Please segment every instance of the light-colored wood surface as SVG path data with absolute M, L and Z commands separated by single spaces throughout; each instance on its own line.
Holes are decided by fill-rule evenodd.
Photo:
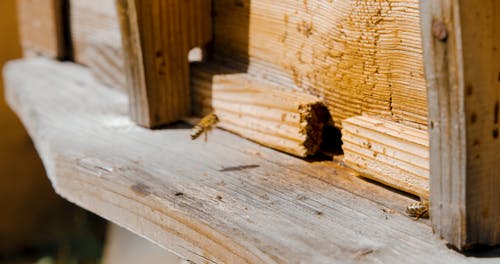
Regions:
M 125 89 L 126 85 L 126 81 L 123 57 L 122 43 L 115 0 L 70 0 L 70 22 L 71 34 L 74 58 L 76 62 L 86 65 L 91 69 L 96 77 L 111 87 L 118 89 Z
M 499 47 L 500 3 L 496 1 L 446 0 L 433 1 L 427 0 L 421 4 L 426 74 L 428 89 L 430 117 L 431 181 L 431 216 L 437 233 L 459 249 L 477 243 L 491 245 L 500 243 L 500 174 L 499 106 L 500 94 L 500 54 Z
M 427 117 L 426 92 L 423 71 L 419 9 L 419 0 L 384 1 L 328 0 L 307 1 L 285 0 L 216 0 L 214 4 L 215 17 L 214 46 L 215 56 L 230 61 L 244 62 L 243 69 L 256 76 L 265 78 L 291 88 L 308 92 L 324 99 L 329 107 L 336 125 L 340 127 L 343 119 L 364 113 L 384 117 L 390 120 L 399 121 L 416 127 L 425 128 Z
M 217 126 L 237 134 L 243 137 L 275 149 L 301 157 L 305 157 L 318 153 L 323 137 L 323 129 L 330 119 L 329 111 L 321 102 L 319 98 L 306 94 L 288 91 L 270 82 L 256 79 L 245 73 L 229 73 L 232 71 L 216 65 L 197 65 L 192 68 L 191 82 L 193 98 L 193 105 L 197 107 L 200 115 L 206 115 L 214 111 L 219 120 Z
M 344 154 L 344 162 L 364 175 L 369 178 L 395 188 L 418 196 L 427 200 L 429 197 L 429 139 L 426 131 L 416 129 L 393 122 L 374 117 L 362 116 L 358 116 L 343 120 L 342 138 Z
M 61 58 L 66 56 L 66 48 L 64 43 L 63 28 L 63 9 L 62 0 L 17 0 L 17 4 L 19 24 L 20 37 L 23 50 L 25 56 L 31 56 L 41 54 L 53 58 Z
M 207 142 L 189 140 L 189 129 L 177 128 L 153 131 L 136 126 L 127 118 L 127 97 L 122 93 L 106 88 L 93 78 L 89 71 L 75 65 L 58 63 L 45 60 L 28 60 L 10 63 L 5 70 L 8 102 L 21 118 L 34 140 L 56 191 L 67 199 L 157 243 L 196 263 L 216 262 L 237 263 L 245 262 L 262 263 L 398 263 L 495 263 L 497 258 L 479 259 L 465 257 L 448 248 L 432 234 L 431 228 L 423 222 L 417 222 L 401 213 L 412 200 L 362 180 L 352 171 L 334 162 L 307 162 L 260 146 L 220 130 L 215 130 Z
M 174 254 L 143 238 L 125 229 L 113 224 L 109 224 L 102 263 L 105 264 L 181 264 L 189 264 L 188 262 L 183 260 Z
M 173 0 L 169 1 L 157 0 L 122 0 L 117 1 L 122 33 L 127 80 L 130 102 L 130 113 L 133 120 L 144 127 L 155 127 L 172 123 L 190 115 L 189 74 L 189 67 L 188 54 L 191 49 L 198 47 L 203 47 L 211 40 L 211 2 L 207 0 Z

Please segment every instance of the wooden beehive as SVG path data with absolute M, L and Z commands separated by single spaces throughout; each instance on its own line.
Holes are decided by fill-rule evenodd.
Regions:
M 275 83 L 289 89 L 302 91 L 321 97 L 330 109 L 337 127 L 341 127 L 343 119 L 364 114 L 374 115 L 424 130 L 427 125 L 427 100 L 423 70 L 420 23 L 419 22 L 418 1 L 404 1 L 400 3 L 384 4 L 374 1 L 363 3 L 344 1 L 337 3 L 326 1 L 299 2 L 295 1 L 244 1 L 220 0 L 214 2 L 214 37 L 213 50 L 210 56 L 218 61 L 233 61 L 232 68 Z M 115 13 L 109 8 L 75 8 L 74 13 L 85 11 L 86 17 L 99 17 L 106 22 L 96 24 L 93 31 L 106 36 L 117 34 L 118 21 Z M 102 43 L 94 48 L 113 45 L 116 51 L 122 51 L 121 43 L 115 39 L 111 45 L 108 38 L 102 37 Z M 104 65 L 95 65 L 100 69 L 113 75 L 120 75 L 120 68 Z M 72 28 L 79 31 L 87 24 L 83 19 L 75 15 Z M 85 39 L 75 39 L 75 46 L 85 46 L 97 41 L 89 37 Z M 120 52 L 103 52 L 101 56 L 112 57 L 115 62 L 121 57 Z M 91 60 L 83 54 L 76 50 L 77 61 Z M 78 34 L 76 38 L 85 38 L 84 34 Z M 88 57 L 94 57 L 90 51 Z M 77 7 L 82 4 L 72 4 Z
M 478 22 L 486 27 L 485 34 L 476 34 L 488 47 L 488 52 L 475 58 L 461 54 L 462 48 L 473 51 L 479 47 L 460 38 L 462 33 L 472 38 L 476 36 L 464 22 L 471 18 L 467 13 L 459 19 L 455 9 L 427 0 L 384 1 L 320 0 L 315 1 L 273 0 L 179 0 L 166 2 L 158 0 L 119 0 L 116 7 L 112 0 L 80 3 L 72 0 L 70 4 L 74 60 L 90 67 L 98 79 L 121 90 L 127 86 L 130 116 L 137 124 L 147 127 L 161 127 L 184 119 L 192 113 L 202 115 L 215 111 L 221 120 L 220 127 L 263 145 L 304 158 L 321 152 L 322 141 L 330 141 L 339 134 L 322 133 L 325 126 L 342 130 L 344 163 L 357 170 L 356 176 L 361 175 L 427 200 L 430 196 L 435 226 L 441 234 L 460 249 L 476 242 L 495 244 L 497 212 L 490 211 L 498 196 L 482 190 L 494 181 L 494 175 L 466 166 L 491 164 L 480 159 L 482 151 L 496 157 L 493 148 L 498 137 L 496 95 L 491 88 L 497 85 L 492 77 L 497 65 L 494 26 L 498 21 L 488 16 Z M 493 135 L 484 150 L 477 137 L 483 130 L 468 127 L 487 117 L 493 120 L 494 128 L 484 128 Z M 481 116 L 474 109 L 485 112 L 473 98 L 477 83 L 483 84 L 493 111 Z M 464 221 L 465 205 L 476 204 L 472 196 L 474 192 L 486 193 L 481 199 L 486 205 L 471 211 L 476 216 L 483 212 L 483 218 L 474 217 Z M 496 3 L 470 7 L 469 0 L 460 0 L 461 4 L 488 15 L 500 7 Z M 188 54 L 194 47 L 203 50 L 203 61 L 190 64 Z M 484 74 L 462 64 L 468 60 L 483 62 Z M 131 186 L 133 192 L 150 196 L 149 187 L 142 183 Z M 256 167 L 253 163 L 229 168 L 238 171 Z M 117 41 L 120 27 L 123 42 Z M 442 22 L 429 14 L 444 17 Z M 446 92 L 438 87 L 453 87 Z M 474 178 L 487 179 L 479 184 Z M 450 220 L 446 219 L 447 212 L 454 216 Z M 87 17 L 97 17 L 90 24 Z M 477 227 L 484 221 L 486 228 Z M 475 191 L 466 192 L 469 185 Z M 469 131 L 465 136 L 460 129 Z
M 191 68 L 191 100 L 194 113 L 202 116 L 212 111 L 212 87 L 217 86 L 210 79 L 217 75 L 244 73 L 265 89 L 274 86 L 274 90 L 296 91 L 314 96 L 328 107 L 335 127 L 342 128 L 342 120 L 352 117 L 368 115 L 387 123 L 403 124 L 402 128 L 426 138 L 427 120 L 427 101 L 423 68 L 418 6 L 418 1 L 385 4 L 374 1 L 363 3 L 344 1 L 337 3 L 326 1 L 297 2 L 293 1 L 230 1 L 220 0 L 213 3 L 213 42 L 208 56 L 211 66 Z M 118 16 L 112 7 L 113 1 L 108 0 L 106 9 L 99 4 L 89 2 L 72 4 L 75 51 L 76 60 L 88 65 L 90 61 L 102 61 L 91 66 L 101 79 L 114 87 L 123 87 L 125 71 L 120 67 L 123 63 L 123 50 L 120 42 L 104 37 L 100 38 L 83 32 L 93 32 L 93 35 L 117 36 Z M 293 147 L 282 134 L 278 133 L 281 127 L 279 119 L 260 129 L 241 123 L 238 119 L 229 117 L 229 130 L 283 151 L 302 156 L 318 151 L 300 150 L 303 141 L 298 140 L 297 147 Z M 159 100 L 157 95 L 146 96 L 143 91 L 131 97 L 140 105 L 132 105 L 133 112 L 141 111 L 170 113 L 169 121 L 181 119 L 185 114 L 178 114 L 165 108 L 165 100 Z M 428 188 L 415 183 L 413 172 L 399 169 L 400 178 L 408 178 L 403 183 L 383 182 L 422 197 L 428 197 Z M 388 178 L 380 172 L 391 170 L 391 165 L 379 161 L 377 166 L 372 165 L 362 171 L 364 175 L 377 180 Z M 355 158 L 360 154 L 347 147 L 345 151 L 347 164 L 359 168 L 360 164 Z M 165 125 L 165 120 L 155 122 L 145 116 L 139 123 L 149 126 Z M 253 115 L 258 119 L 265 112 L 253 109 L 242 114 Z M 105 22 L 89 25 L 85 16 L 99 18 Z M 147 100 L 158 101 L 161 105 L 144 104 Z M 373 157 L 364 157 L 364 163 L 372 164 Z M 414 153 L 409 149 L 407 154 L 418 158 L 420 153 Z M 187 59 L 187 49 L 179 53 Z M 241 83 L 235 82 L 236 88 L 242 88 Z M 429 175 L 422 175 L 424 183 Z M 186 90 L 184 83 L 178 89 Z M 206 4 L 201 10 L 211 7 Z M 205 29 L 207 35 L 211 30 Z M 426 169 L 429 165 L 421 165 Z

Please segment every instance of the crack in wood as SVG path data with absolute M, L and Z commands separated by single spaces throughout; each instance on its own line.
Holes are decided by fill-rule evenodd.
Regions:
M 229 172 L 240 171 L 245 170 L 252 169 L 260 167 L 260 165 L 252 164 L 250 165 L 243 165 L 231 167 L 223 167 L 223 168 L 218 171 L 220 172 Z

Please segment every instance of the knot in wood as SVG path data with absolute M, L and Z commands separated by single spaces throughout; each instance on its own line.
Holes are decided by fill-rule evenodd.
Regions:
M 432 29 L 432 33 L 434 37 L 443 42 L 447 40 L 448 36 L 448 31 L 445 23 L 439 20 L 437 20 L 433 22 Z

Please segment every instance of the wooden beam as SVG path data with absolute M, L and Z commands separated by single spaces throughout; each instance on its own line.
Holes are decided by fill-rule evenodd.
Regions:
M 131 118 L 140 125 L 147 127 L 155 127 L 176 121 L 190 114 L 189 79 L 189 69 L 188 54 L 191 49 L 198 46 L 204 46 L 211 38 L 211 5 L 210 0 L 173 0 L 169 1 L 157 0 L 118 0 L 118 12 L 121 23 L 127 79 L 130 101 L 130 110 Z
M 205 115 L 214 111 L 220 120 L 217 126 L 264 145 L 296 156 L 303 157 L 316 154 L 320 149 L 323 136 L 323 128 L 331 119 L 327 109 L 318 97 L 291 91 L 267 81 L 258 79 L 246 73 L 238 73 L 215 64 L 209 65 L 197 65 L 192 68 L 192 84 L 193 104 L 198 115 Z
M 344 120 L 342 126 L 342 138 L 344 154 L 344 162 L 361 173 L 366 177 L 392 187 L 415 195 L 425 200 L 429 200 L 429 142 L 427 131 L 417 129 L 394 122 L 374 117 L 363 116 L 359 116 Z
M 153 131 L 139 127 L 130 121 L 127 115 L 127 97 L 121 92 L 109 89 L 98 82 L 87 69 L 76 65 L 39 59 L 9 63 L 4 71 L 6 82 L 6 97 L 34 140 L 55 190 L 67 199 L 156 243 L 195 263 L 284 263 L 292 261 L 300 263 L 397 263 L 403 260 L 410 264 L 441 263 L 478 263 L 478 259 L 464 256 L 450 250 L 434 235 L 428 225 L 416 222 L 404 214 L 405 207 L 413 200 L 352 176 L 356 173 L 336 162 L 308 162 L 258 145 L 216 128 L 207 142 L 189 140 L 190 128 L 182 128 Z
M 70 54 L 69 42 L 66 35 L 68 33 L 66 17 L 68 0 L 17 0 L 17 3 L 21 44 L 23 48 L 24 56 L 30 56 L 43 55 L 52 58 L 66 59 Z
M 452 0 L 423 0 L 421 4 L 425 70 L 428 86 L 431 171 L 431 216 L 436 233 L 461 250 L 475 244 L 495 245 L 500 243 L 500 161 L 499 111 L 500 89 L 500 33 L 500 3 L 495 1 Z

